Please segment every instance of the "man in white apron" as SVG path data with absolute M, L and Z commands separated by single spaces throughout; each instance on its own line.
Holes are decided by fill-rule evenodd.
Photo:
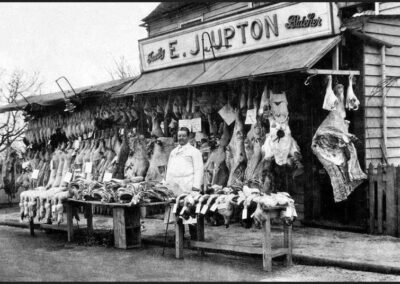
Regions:
M 173 190 L 175 195 L 178 196 L 184 193 L 190 193 L 193 191 L 200 191 L 203 179 L 203 160 L 201 152 L 189 143 L 189 136 L 190 132 L 188 128 L 183 127 L 178 130 L 178 141 L 179 145 L 171 152 L 169 157 L 165 182 L 170 185 L 170 189 Z M 196 239 L 196 227 L 193 225 L 189 225 L 189 231 L 192 239 Z M 173 220 L 175 216 L 171 215 L 172 219 Z
M 178 133 L 178 141 L 179 145 L 171 151 L 168 163 L 166 177 L 166 184 L 177 184 L 173 189 L 176 196 L 177 196 L 183 193 L 189 193 L 192 191 L 200 191 L 201 186 L 203 179 L 203 160 L 201 152 L 189 143 L 189 130 L 185 127 L 181 127 Z

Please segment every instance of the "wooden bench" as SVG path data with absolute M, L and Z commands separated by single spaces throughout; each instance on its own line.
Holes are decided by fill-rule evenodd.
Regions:
M 268 211 L 265 211 L 266 215 L 266 219 L 262 224 L 262 247 L 231 245 L 205 242 L 204 233 L 204 215 L 197 214 L 197 241 L 189 241 L 189 246 L 193 248 L 198 248 L 199 252 L 203 254 L 205 249 L 227 252 L 236 252 L 250 254 L 261 254 L 263 257 L 263 269 L 270 272 L 272 269 L 272 259 L 279 256 L 285 256 L 284 264 L 288 266 L 292 265 L 292 225 L 283 224 L 283 247 L 272 249 L 271 222 L 272 219 L 279 218 L 281 211 L 285 209 L 285 206 L 278 206 L 270 208 Z M 175 228 L 175 240 L 176 258 L 183 259 L 184 227 L 182 220 L 176 215 Z

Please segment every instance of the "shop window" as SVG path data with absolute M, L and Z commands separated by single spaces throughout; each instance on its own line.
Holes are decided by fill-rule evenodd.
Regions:
M 188 21 L 180 23 L 180 28 L 184 28 L 194 26 L 202 22 L 203 22 L 203 17 L 201 17 Z

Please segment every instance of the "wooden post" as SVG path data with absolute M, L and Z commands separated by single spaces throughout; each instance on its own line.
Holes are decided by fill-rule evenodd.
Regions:
M 369 185 L 369 233 L 371 234 L 375 232 L 375 181 L 374 168 L 372 164 L 373 163 L 370 163 L 368 171 Z
M 381 234 L 383 233 L 383 221 L 382 206 L 383 192 L 385 184 L 384 185 L 383 178 L 383 172 L 382 165 L 380 164 L 378 165 L 377 176 L 377 185 L 378 183 L 377 190 L 377 213 L 378 229 L 378 233 Z
M 393 165 L 389 165 L 387 166 L 386 177 L 386 233 L 390 235 L 391 236 L 396 236 L 396 229 L 397 221 L 396 217 L 395 188 L 395 178 L 394 167 Z
M 286 266 L 290 266 L 293 264 L 292 259 L 292 225 L 288 225 L 284 224 L 284 247 L 288 249 L 287 254 L 284 261 L 285 265 Z
M 272 271 L 272 251 L 271 244 L 272 240 L 271 233 L 271 222 L 270 213 L 266 211 L 266 220 L 262 223 L 263 243 L 262 248 L 263 246 L 263 270 L 268 272 Z
M 183 259 L 183 246 L 184 230 L 184 226 L 181 219 L 180 218 L 176 216 L 175 227 L 175 239 L 176 257 L 178 259 Z
M 204 241 L 205 238 L 204 233 L 204 215 L 201 214 L 197 214 L 197 241 Z M 198 249 L 198 254 L 203 256 L 205 253 L 203 249 L 199 248 Z
M 396 169 L 395 175 L 396 179 L 395 190 L 396 194 L 397 206 L 397 237 L 399 237 L 400 235 L 400 187 L 400 166 L 397 166 Z
M 113 217 L 114 239 L 114 246 L 117 248 L 127 249 L 141 246 L 141 239 L 140 216 L 140 207 L 138 206 L 128 208 L 126 207 L 113 207 Z
M 91 204 L 86 204 L 84 208 L 85 208 L 86 212 L 87 229 L 90 231 L 94 230 L 93 229 L 93 205 Z
M 126 250 L 126 240 L 125 223 L 125 219 L 124 212 L 123 208 L 114 207 L 113 210 L 113 219 L 114 239 L 114 246 L 117 248 L 125 248 Z
M 67 232 L 68 242 L 72 242 L 73 238 L 73 206 L 71 202 L 67 202 L 65 203 L 66 207 L 67 223 Z
M 34 221 L 32 217 L 29 217 L 29 224 L 30 234 L 33 238 L 34 234 L 35 236 L 34 231 Z

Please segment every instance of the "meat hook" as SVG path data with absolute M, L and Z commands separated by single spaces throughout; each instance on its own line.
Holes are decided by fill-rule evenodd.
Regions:
M 308 86 L 310 84 L 309 80 L 313 77 L 319 74 L 311 74 L 313 75 L 309 75 L 306 80 L 305 79 L 304 85 Z

